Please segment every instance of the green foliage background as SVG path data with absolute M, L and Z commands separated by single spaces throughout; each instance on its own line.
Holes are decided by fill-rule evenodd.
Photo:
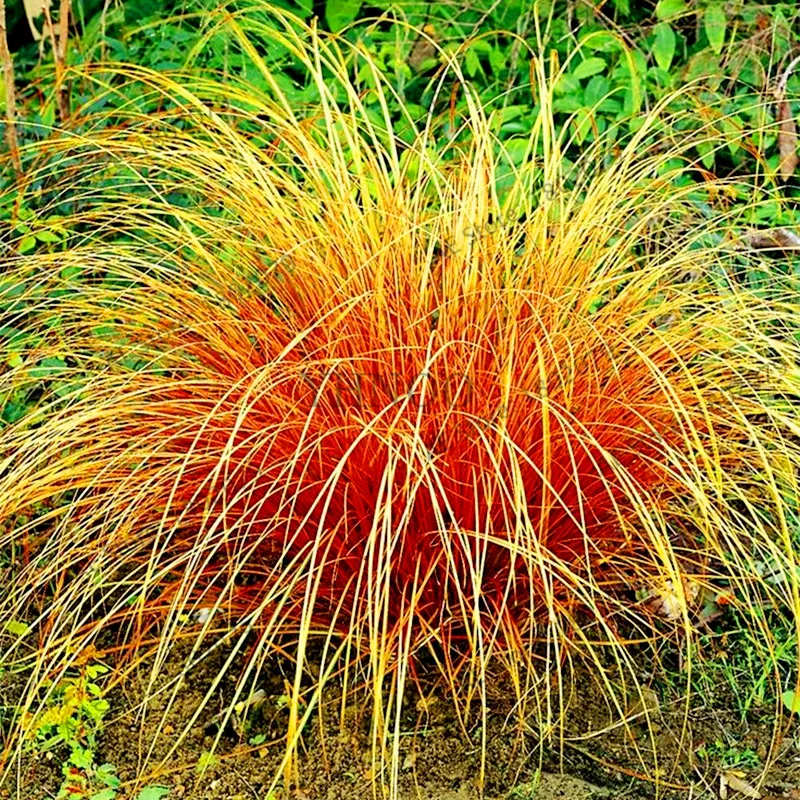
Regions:
M 272 5 L 341 35 L 343 47 L 368 53 L 395 90 L 389 108 L 395 132 L 409 143 L 429 119 L 435 148 L 455 136 L 468 99 L 448 60 L 455 61 L 488 112 L 508 184 L 525 155 L 538 111 L 531 70 L 533 56 L 544 58 L 555 81 L 553 108 L 565 132 L 563 180 L 568 186 L 543 186 L 549 192 L 573 187 L 583 174 L 579 159 L 596 140 L 602 141 L 605 160 L 613 160 L 619 144 L 640 128 L 645 111 L 668 101 L 671 113 L 662 129 L 654 130 L 651 147 L 667 147 L 687 131 L 703 126 L 714 135 L 698 141 L 678 181 L 697 184 L 696 205 L 699 214 L 725 216 L 731 229 L 720 232 L 719 241 L 748 229 L 796 229 L 798 222 L 798 177 L 781 173 L 778 131 L 778 87 L 782 77 L 789 111 L 795 115 L 800 95 L 800 67 L 791 63 L 799 52 L 800 11 L 792 2 L 756 3 L 739 0 L 661 0 L 645 4 L 619 0 L 598 4 L 577 0 L 499 0 L 443 1 L 276 0 Z M 210 74 L 246 83 L 254 93 L 275 93 L 264 73 L 277 74 L 278 88 L 295 109 L 312 108 L 320 99 L 295 56 L 269 36 L 280 24 L 261 6 L 238 0 L 220 6 L 215 0 L 74 0 L 74 19 L 66 58 L 67 66 L 124 61 L 160 71 L 178 70 L 199 77 Z M 30 41 L 15 48 L 19 128 L 24 170 L 33 164 L 24 144 L 62 133 L 79 134 L 89 113 L 124 103 L 146 113 L 153 111 L 145 96 L 102 89 L 113 73 L 66 73 L 72 119 L 57 119 L 56 76 L 50 44 Z M 59 208 L 47 194 L 46 170 L 21 182 L 8 169 L 0 177 L 0 250 L 22 253 L 66 247 L 66 232 L 59 227 Z M 743 276 L 757 292 L 769 292 L 778 276 L 800 276 L 800 260 L 784 252 L 754 268 L 749 261 Z M 36 345 L 14 325 L 0 326 L 3 359 L 10 368 L 20 363 L 22 351 Z M 380 127 L 384 119 L 369 67 L 353 58 L 354 72 L 368 112 Z M 16 421 L 38 400 L 28 394 L 0 399 L 0 424 Z M 28 31 L 20 2 L 8 8 L 12 41 Z M 733 179 L 727 196 L 711 195 L 704 188 L 709 176 Z M 34 367 L 50 382 L 66 365 L 48 357 Z M 243 51 L 237 30 L 260 44 L 257 56 Z M 0 310 L 6 316 L 15 312 L 13 305 Z

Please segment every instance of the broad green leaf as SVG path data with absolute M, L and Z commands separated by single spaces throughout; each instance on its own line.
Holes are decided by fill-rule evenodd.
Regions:
M 338 32 L 355 20 L 360 10 L 362 4 L 362 0 L 328 0 L 325 9 L 325 19 L 331 31 Z
M 67 365 L 64 359 L 56 357 L 48 357 L 40 360 L 39 363 L 30 370 L 30 376 L 37 378 L 46 378 L 59 373 L 67 369 Z
M 102 664 L 98 663 L 96 664 L 91 664 L 87 665 L 86 670 L 87 677 L 91 680 L 94 680 L 98 676 L 109 672 L 109 668 Z
M 706 8 L 704 16 L 704 24 L 705 32 L 712 50 L 717 54 L 721 53 L 725 41 L 726 17 L 722 3 L 717 2 L 710 5 Z
M 589 305 L 588 310 L 590 314 L 594 314 L 598 312 L 607 302 L 607 298 L 599 296 L 592 299 Z
M 556 98 L 552 103 L 553 110 L 557 112 L 568 113 L 573 113 L 584 107 L 582 100 L 578 96 L 572 95 L 567 95 L 560 98 Z
M 498 74 L 506 70 L 507 58 L 507 54 L 504 48 L 493 46 L 487 49 L 490 67 L 495 74 Z
M 18 252 L 21 254 L 26 254 L 31 252 L 35 249 L 36 245 L 36 238 L 33 236 L 25 236 L 21 241 L 18 248 Z
M 94 754 L 92 750 L 88 748 L 84 748 L 79 746 L 74 746 L 69 758 L 69 763 L 80 769 L 87 771 L 91 769 L 94 763 Z
M 465 52 L 465 71 L 468 76 L 473 79 L 483 71 L 480 63 L 480 59 L 474 49 L 470 48 Z
M 738 115 L 723 116 L 718 121 L 726 140 L 728 148 L 732 155 L 736 154 L 740 147 L 740 143 L 744 136 L 745 126 L 741 119 Z
M 3 340 L 3 346 L 8 347 L 15 343 L 18 344 L 25 340 L 28 336 L 27 332 L 20 329 L 9 326 L 0 326 L 0 340 Z
M 659 20 L 667 20 L 684 13 L 688 10 L 685 0 L 658 0 L 655 11 L 656 15 Z
M 715 149 L 713 143 L 706 141 L 699 141 L 696 146 L 701 158 L 701 162 L 705 168 L 709 170 L 713 169 L 715 161 Z
M 602 58 L 596 57 L 590 57 L 580 63 L 572 70 L 572 74 L 576 79 L 581 80 L 601 72 L 606 69 L 606 63 Z
M 653 54 L 658 65 L 662 70 L 667 71 L 671 64 L 675 53 L 676 45 L 676 36 L 670 25 L 664 22 L 655 25 L 654 31 L 655 35 L 653 46 Z
M 582 90 L 580 82 L 570 73 L 564 73 L 559 77 L 554 86 L 553 90 L 556 95 L 565 95 L 570 96 L 580 94 Z
M 717 84 L 723 72 L 720 66 L 720 59 L 718 55 L 706 48 L 690 57 L 685 68 L 683 73 L 684 79 L 688 81 L 700 78 L 704 79 L 705 85 L 712 83 Z M 767 126 L 761 125 L 762 128 Z
M 69 280 L 73 278 L 81 276 L 84 272 L 83 268 L 76 266 L 68 266 L 60 271 L 60 277 L 65 280 Z
M 793 713 L 800 713 L 800 694 L 794 690 L 788 690 L 781 695 L 781 698 L 786 708 Z
M 522 163 L 528 154 L 529 144 L 527 137 L 516 137 L 505 143 L 504 151 L 511 163 L 518 167 Z
M 113 800 L 117 797 L 117 793 L 116 789 L 108 787 L 90 796 L 90 800 Z
M 594 75 L 588 82 L 583 95 L 583 102 L 586 107 L 591 107 L 608 99 L 611 88 L 611 82 L 606 78 L 599 75 Z M 619 106 L 619 102 L 615 105 Z
M 25 623 L 14 620 L 9 620 L 4 627 L 5 631 L 15 636 L 22 637 L 30 630 L 29 626 Z
M 161 800 L 169 795 L 169 788 L 161 786 L 149 786 L 142 789 L 136 797 L 136 800 Z
M 24 417 L 28 409 L 28 405 L 24 402 L 7 402 L 2 408 L 2 412 L 0 412 L 0 417 L 5 422 L 10 424 L 15 422 Z
M 116 770 L 115 766 L 109 763 L 105 763 L 97 768 L 95 771 L 95 778 L 100 781 L 108 787 L 112 789 L 118 789 L 121 785 L 121 780 L 116 774 Z
M 625 45 L 618 36 L 608 31 L 593 31 L 580 39 L 579 47 L 582 51 L 599 52 L 612 52 L 624 49 Z

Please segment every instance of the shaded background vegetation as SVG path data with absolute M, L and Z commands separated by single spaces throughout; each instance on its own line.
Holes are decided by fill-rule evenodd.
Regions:
M 618 0 L 598 4 L 558 0 L 473 0 L 469 2 L 360 2 L 356 0 L 279 0 L 275 6 L 342 35 L 342 46 L 368 52 L 395 89 L 389 110 L 396 134 L 410 142 L 428 117 L 435 119 L 436 149 L 456 134 L 468 101 L 449 60 L 459 64 L 464 76 L 485 103 L 510 185 L 515 167 L 523 161 L 539 106 L 531 80 L 531 58 L 541 53 L 556 78 L 553 107 L 568 136 L 563 173 L 569 186 L 545 186 L 550 193 L 569 188 L 580 178 L 579 158 L 596 140 L 602 139 L 606 161 L 613 160 L 618 148 L 641 125 L 644 113 L 658 103 L 670 103 L 669 129 L 653 130 L 652 148 L 667 148 L 691 128 L 711 131 L 686 155 L 691 164 L 674 180 L 697 184 L 696 209 L 705 216 L 723 213 L 737 224 L 719 234 L 719 242 L 761 251 L 765 258 L 754 268 L 750 260 L 741 277 L 759 292 L 769 293 L 776 277 L 798 276 L 798 212 L 797 140 L 792 99 L 800 95 L 798 9 L 794 3 L 769 3 L 667 0 L 647 4 Z M 48 208 L 49 229 L 33 231 L 27 221 L 48 201 L 45 172 L 26 179 L 34 155 L 24 145 L 60 133 L 79 134 L 90 115 L 116 102 L 156 113 L 145 98 L 100 90 L 108 75 L 88 81 L 86 72 L 69 69 L 90 63 L 129 62 L 160 71 L 178 70 L 198 77 L 209 73 L 246 81 L 255 93 L 272 91 L 252 54 L 243 52 L 236 29 L 263 45 L 257 54 L 295 108 L 311 107 L 320 99 L 294 55 L 264 34 L 276 23 L 265 11 L 242 0 L 227 5 L 229 25 L 210 12 L 220 7 L 214 0 L 66 0 L 34 20 L 37 42 L 22 3 L 6 4 L 8 37 L 14 60 L 16 95 L 16 137 L 21 150 L 20 179 L 9 170 L 1 176 L 0 245 L 20 253 L 64 247 L 58 227 L 58 208 Z M 355 78 L 368 112 L 380 125 L 382 110 L 363 60 Z M 12 367 L 25 343 L 17 330 L 0 327 L 0 338 Z M 2 422 L 13 422 L 32 403 L 30 397 L 11 397 L 2 401 Z M 726 194 L 704 191 L 710 178 L 735 178 Z M 58 15 L 71 8 L 68 39 L 60 32 Z M 49 375 L 60 364 L 39 365 Z

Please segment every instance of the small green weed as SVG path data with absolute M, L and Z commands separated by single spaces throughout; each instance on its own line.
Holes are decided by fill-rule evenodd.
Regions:
M 109 763 L 97 764 L 96 757 L 98 738 L 103 728 L 103 721 L 109 710 L 109 703 L 102 696 L 103 692 L 98 680 L 109 671 L 107 666 L 97 663 L 86 663 L 78 669 L 77 674 L 64 676 L 54 685 L 44 685 L 49 692 L 45 707 L 30 720 L 30 734 L 27 745 L 29 751 L 40 753 L 59 751 L 68 753 L 62 763 L 63 780 L 56 800 L 115 800 L 118 796 L 121 784 L 114 765 Z M 135 800 L 159 800 L 167 796 L 169 790 L 161 786 L 147 786 L 140 791 Z
M 506 800 L 533 800 L 536 796 L 538 792 L 540 774 L 538 769 L 532 781 L 516 785 L 508 794 Z
M 698 758 L 710 762 L 717 762 L 722 769 L 731 769 L 735 768 L 748 769 L 758 769 L 761 765 L 761 760 L 756 752 L 749 748 L 741 749 L 734 745 L 727 744 L 718 739 L 712 743 L 701 745 L 695 752 Z

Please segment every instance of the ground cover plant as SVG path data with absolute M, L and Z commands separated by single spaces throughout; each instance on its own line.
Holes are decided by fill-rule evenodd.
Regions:
M 535 104 L 528 136 L 506 145 L 490 112 L 452 64 L 432 90 L 442 99 L 459 92 L 460 106 L 424 117 L 409 112 L 374 58 L 271 10 L 269 25 L 249 9 L 215 23 L 252 61 L 245 81 L 101 65 L 75 73 L 88 93 L 71 134 L 23 144 L 26 174 L 4 198 L 5 207 L 29 210 L 9 242 L 0 297 L 9 351 L 0 389 L 6 400 L 0 444 L 0 547 L 13 558 L 14 583 L 0 605 L 5 634 L 3 666 L 27 669 L 27 687 L 12 717 L 6 755 L 41 724 L 41 712 L 91 649 L 119 649 L 120 668 L 148 653 L 152 684 L 190 620 L 200 620 L 186 668 L 223 645 L 229 654 L 212 684 L 236 680 L 235 705 L 256 686 L 270 652 L 288 652 L 296 664 L 287 689 L 286 759 L 274 782 L 300 780 L 296 749 L 327 682 L 342 686 L 343 704 L 367 705 L 373 722 L 374 778 L 396 790 L 405 689 L 437 673 L 463 720 L 485 738 L 491 682 L 504 675 L 517 702 L 515 720 L 555 740 L 564 726 L 572 669 L 582 661 L 596 674 L 613 716 L 625 719 L 632 695 L 645 699 L 636 662 L 645 651 L 657 663 L 665 633 L 684 657 L 683 690 L 697 688 L 705 621 L 725 605 L 738 617 L 774 699 L 797 689 L 797 300 L 791 275 L 769 274 L 769 292 L 741 278 L 757 202 L 726 210 L 727 199 L 752 192 L 753 181 L 690 181 L 696 149 L 715 154 L 728 145 L 712 123 L 681 144 L 642 155 L 666 124 L 681 129 L 682 118 L 657 107 L 636 131 L 602 140 L 577 160 L 581 129 L 556 122 L 560 76 L 541 59 L 531 60 Z M 305 77 L 301 104 L 259 54 L 266 40 Z M 789 621 L 777 639 L 772 613 Z

